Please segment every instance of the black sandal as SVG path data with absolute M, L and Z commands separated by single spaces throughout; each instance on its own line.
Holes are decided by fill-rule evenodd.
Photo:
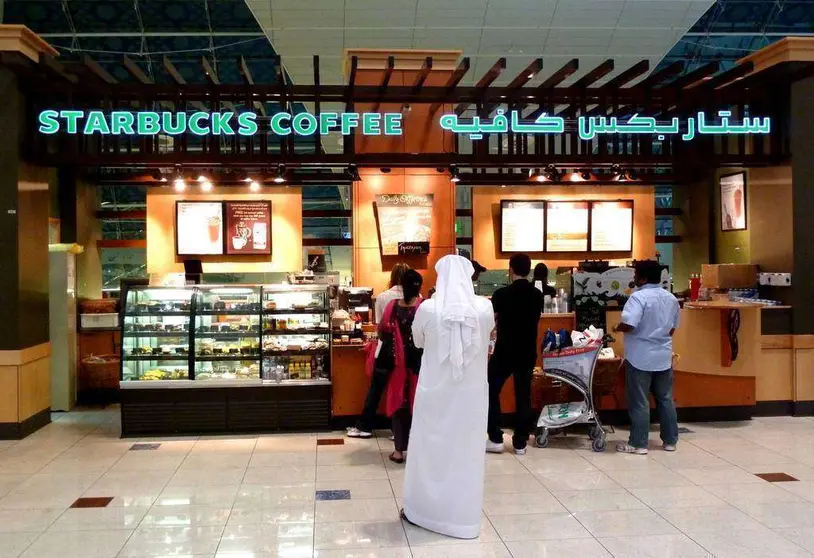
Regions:
M 393 462 L 398 464 L 402 464 L 406 462 L 404 457 L 400 458 L 393 457 L 395 456 L 395 452 L 394 452 L 389 455 L 389 460 Z
M 401 519 L 405 521 L 411 525 L 418 527 L 417 525 L 410 520 L 408 518 L 405 513 L 404 509 L 402 508 L 399 513 Z

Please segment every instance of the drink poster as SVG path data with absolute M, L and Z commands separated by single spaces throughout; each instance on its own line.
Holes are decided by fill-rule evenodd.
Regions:
M 385 194 L 375 196 L 375 206 L 382 251 L 382 255 L 389 256 L 399 255 L 399 244 L 412 243 L 430 243 L 433 198 L 432 194 L 421 195 L 415 194 Z
M 586 252 L 588 248 L 588 227 L 589 223 L 588 212 L 588 201 L 581 201 L 577 202 L 547 202 L 546 252 Z
M 633 201 L 615 201 L 613 202 L 592 202 L 591 215 L 591 251 L 602 252 L 616 251 L 623 252 L 632 252 L 633 216 Z
M 721 231 L 734 231 L 747 229 L 746 215 L 746 194 L 745 172 L 720 177 L 721 225 Z
M 223 255 L 224 235 L 222 202 L 179 201 L 176 205 L 176 250 L 178 255 L 198 256 L 203 255 Z
M 224 201 L 226 224 L 226 255 L 271 255 L 271 202 L 267 201 Z
M 501 200 L 501 252 L 544 252 L 545 201 L 515 201 Z

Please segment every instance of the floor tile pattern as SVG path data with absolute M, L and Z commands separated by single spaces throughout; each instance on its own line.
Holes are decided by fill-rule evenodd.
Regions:
M 118 409 L 54 414 L 54 423 L 22 441 L 0 442 L 0 558 L 270 558 L 274 557 L 361 558 L 534 558 L 552 556 L 609 557 L 814 557 L 814 418 L 796 417 L 760 418 L 746 422 L 685 424 L 677 453 L 662 452 L 656 432 L 652 434 L 648 456 L 621 455 L 611 449 L 628 435 L 622 428 L 609 436 L 608 453 L 592 453 L 585 436 L 554 437 L 546 449 L 531 448 L 523 457 L 507 453 L 487 456 L 481 536 L 472 542 L 450 539 L 403 523 L 398 516 L 403 497 L 404 467 L 386 459 L 393 447 L 386 431 L 369 440 L 346 439 L 339 433 L 144 438 L 140 440 L 120 440 Z

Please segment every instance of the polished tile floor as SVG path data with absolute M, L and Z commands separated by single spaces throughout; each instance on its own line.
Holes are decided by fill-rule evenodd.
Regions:
M 648 457 L 590 452 L 585 436 L 555 437 L 547 449 L 530 448 L 526 456 L 488 455 L 482 532 L 479 541 L 453 540 L 403 524 L 398 518 L 404 470 L 385 459 L 392 446 L 386 436 L 371 440 L 342 440 L 341 433 L 120 440 L 117 409 L 56 414 L 51 425 L 21 442 L 0 442 L 0 558 L 229 557 L 237 558 L 306 557 L 332 558 L 529 557 L 759 557 L 814 556 L 814 419 L 782 417 L 735 423 L 689 424 L 676 454 L 661 452 L 655 432 Z M 756 474 L 785 472 L 793 481 L 768 483 Z M 624 431 L 609 436 L 611 440 L 624 439 Z

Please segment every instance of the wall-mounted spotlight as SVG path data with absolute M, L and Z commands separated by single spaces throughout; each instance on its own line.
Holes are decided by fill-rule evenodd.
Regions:
M 201 190 L 204 192 L 211 192 L 213 189 L 213 185 L 210 181 L 205 179 L 204 181 L 200 182 Z
M 286 181 L 285 174 L 285 165 L 279 163 L 276 174 L 273 180 L 275 184 L 281 184 Z
M 560 178 L 560 173 L 558 169 L 552 163 L 546 166 L 544 174 L 543 173 L 544 178 L 550 181 L 558 181 Z
M 456 183 L 460 182 L 459 170 L 458 169 L 456 165 L 450 165 L 449 167 L 450 179 L 451 182 Z
M 186 183 L 182 175 L 176 175 L 173 181 L 174 190 L 177 192 L 183 192 L 186 188 Z
M 590 171 L 584 170 L 580 173 L 580 177 L 585 181 L 589 181 L 591 178 L 591 173 L 589 172 Z
M 251 179 L 247 179 L 248 181 L 249 186 L 249 190 L 253 192 L 256 192 L 260 190 L 260 184 L 255 180 Z
M 346 170 L 346 174 L 351 181 L 361 181 L 361 177 L 358 171 L 357 165 L 353 164 L 349 164 Z

